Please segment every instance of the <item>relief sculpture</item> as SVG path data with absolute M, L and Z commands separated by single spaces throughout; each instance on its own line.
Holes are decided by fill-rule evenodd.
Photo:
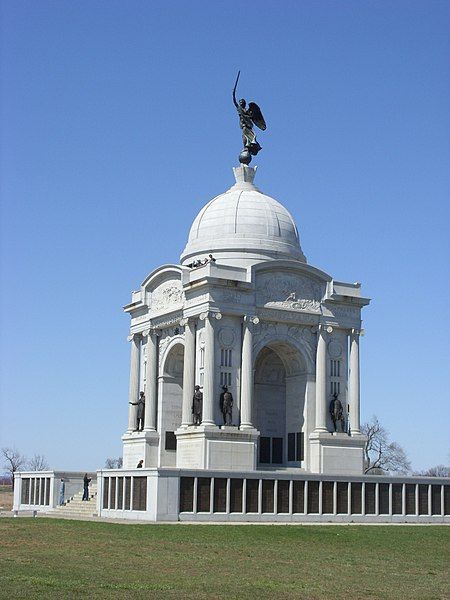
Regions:
M 152 294 L 151 301 L 151 311 L 159 311 L 182 304 L 183 298 L 183 293 L 180 281 L 172 280 L 161 284 L 158 288 L 156 288 Z
M 266 307 L 281 308 L 297 311 L 302 311 L 319 313 L 321 308 L 320 302 L 324 292 L 323 286 L 307 277 L 300 275 L 271 275 L 267 274 L 260 277 L 257 286 L 257 303 Z

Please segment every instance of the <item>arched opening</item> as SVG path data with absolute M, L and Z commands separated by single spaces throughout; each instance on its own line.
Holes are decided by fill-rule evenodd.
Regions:
M 184 347 L 180 342 L 170 348 L 164 362 L 162 380 L 160 404 L 160 416 L 158 429 L 160 433 L 160 466 L 165 467 L 176 466 L 176 442 L 175 431 L 180 427 L 182 419 L 182 401 L 183 379 L 184 353 Z
M 304 440 L 305 406 L 306 386 L 307 382 L 305 361 L 300 353 L 289 345 L 283 342 L 275 342 L 264 347 L 257 356 L 255 363 L 254 390 L 255 425 L 260 432 L 259 445 L 259 463 L 260 467 L 277 466 L 293 466 L 301 467 L 304 459 Z

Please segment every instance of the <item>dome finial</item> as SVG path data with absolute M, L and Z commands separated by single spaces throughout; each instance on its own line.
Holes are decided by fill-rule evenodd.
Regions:
M 248 183 L 253 184 L 254 178 L 256 173 L 257 167 L 251 167 L 247 165 L 241 164 L 240 166 L 232 168 L 235 176 L 236 184 Z

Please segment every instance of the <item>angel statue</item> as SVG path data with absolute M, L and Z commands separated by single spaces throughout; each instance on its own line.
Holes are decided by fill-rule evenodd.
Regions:
M 262 148 L 256 140 L 256 135 L 253 129 L 253 125 L 264 131 L 266 128 L 266 123 L 259 107 L 255 102 L 250 102 L 247 108 L 246 99 L 241 99 L 237 103 L 236 96 L 236 91 L 240 75 L 239 70 L 233 92 L 233 102 L 237 110 L 239 117 L 239 123 L 242 130 L 242 135 L 244 147 L 243 151 L 239 154 L 239 161 L 243 164 L 248 164 L 252 161 L 252 156 L 256 156 Z

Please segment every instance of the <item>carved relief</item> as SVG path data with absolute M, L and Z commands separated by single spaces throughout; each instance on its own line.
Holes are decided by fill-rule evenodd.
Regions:
M 269 322 L 264 321 L 255 326 L 254 327 L 253 342 L 255 346 L 262 340 L 266 338 L 271 338 L 276 337 L 278 333 L 277 330 L 277 324 Z
M 316 346 L 316 336 L 313 332 L 311 327 L 306 327 L 290 326 L 288 330 L 288 335 L 298 341 L 301 341 L 312 347 Z
M 330 357 L 334 359 L 338 359 L 342 355 L 343 349 L 342 345 L 340 343 L 335 340 L 331 340 L 328 345 L 328 352 Z
M 324 286 L 302 275 L 282 274 L 275 275 L 271 274 L 263 274 L 258 278 L 257 285 L 257 304 L 267 307 L 282 308 L 295 311 L 320 312 L 320 302 L 324 293 Z
M 284 310 L 279 310 L 272 308 L 266 308 L 264 309 L 258 309 L 258 315 L 266 319 L 276 320 L 281 322 L 285 321 L 292 322 L 299 324 L 317 324 L 319 319 L 319 313 L 314 315 L 298 311 L 296 312 L 291 312 Z
M 179 324 L 182 317 L 181 312 L 174 315 L 170 318 L 166 318 L 164 315 L 159 318 L 152 318 L 151 322 L 153 326 L 160 329 L 164 329 L 172 325 Z
M 235 333 L 232 327 L 224 327 L 219 330 L 218 336 L 220 344 L 224 348 L 230 348 L 234 346 L 235 340 Z
M 182 304 L 183 300 L 183 293 L 180 280 L 170 280 L 163 283 L 154 290 L 151 296 L 151 311 L 160 311 Z

